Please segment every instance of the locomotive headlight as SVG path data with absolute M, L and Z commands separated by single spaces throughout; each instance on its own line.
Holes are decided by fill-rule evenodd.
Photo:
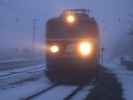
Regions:
M 79 45 L 79 51 L 82 56 L 87 56 L 91 54 L 92 52 L 92 44 L 89 42 L 81 42 Z
M 59 52 L 59 47 L 56 45 L 52 45 L 51 47 L 50 45 L 50 50 L 52 53 L 56 53 Z
M 73 24 L 74 23 L 76 19 L 74 15 L 72 14 L 70 14 L 66 16 L 66 21 L 71 24 Z

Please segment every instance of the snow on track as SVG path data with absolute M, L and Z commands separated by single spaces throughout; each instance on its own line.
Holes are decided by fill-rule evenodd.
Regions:
M 24 84 L 23 84 L 20 86 L 16 86 L 16 87 L 4 90 L 0 90 L 0 100 L 11 100 L 9 99 L 16 100 L 21 100 L 25 98 L 23 97 L 26 97 L 32 94 L 38 92 L 36 91 L 40 91 L 42 88 L 46 88 L 50 85 L 49 81 L 43 78 L 41 79 L 37 80 L 39 81 L 34 81 Z
M 72 99 L 73 100 L 84 100 L 87 95 L 88 95 L 90 91 L 93 87 L 94 86 L 88 86 L 86 87 L 85 87 L 75 95 Z
M 3 87 L 5 85 L 6 89 L 0 89 L 0 100 L 10 100 L 10 97 L 13 100 L 24 100 L 26 96 L 27 97 L 31 95 L 35 94 L 40 91 L 49 87 L 51 84 L 45 76 L 44 77 L 45 64 L 42 64 L 42 65 L 27 67 L 28 68 L 15 69 L 11 71 L 6 71 L 8 72 L 3 73 L 0 75 L 0 79 L 1 83 L 0 82 L 0 87 Z M 43 94 L 43 93 L 38 96 L 32 99 L 35 100 L 63 100 L 73 92 L 78 86 L 60 85 L 56 87 L 55 87 L 51 90 Z M 73 97 L 72 95 L 72 100 L 81 100 L 86 97 L 89 92 L 89 90 L 91 86 L 86 86 L 77 92 Z M 23 80 L 30 78 L 34 78 L 37 77 L 35 80 L 27 81 L 23 83 Z M 6 86 L 10 83 L 11 83 L 11 87 Z M 14 83 L 15 82 L 18 84 L 14 85 Z M 3 85 L 2 83 L 3 80 Z M 9 72 L 9 76 L 8 74 Z
M 79 86 L 71 86 L 67 85 L 69 86 L 63 85 L 65 86 L 62 85 L 60 86 L 58 86 L 47 92 L 43 94 L 43 93 L 40 95 L 34 98 L 31 99 L 34 100 L 84 100 L 89 93 L 91 88 L 92 90 L 93 86 L 85 86 L 81 87 L 81 90 Z M 75 94 L 71 95 L 73 96 L 69 98 L 68 96 L 72 94 L 74 91 L 75 93 Z M 78 91 L 75 92 L 76 91 L 74 90 L 78 90 Z
M 25 68 L 17 69 L 13 70 L 9 72 L 8 73 L 10 74 L 7 74 L 7 71 L 6 73 L 2 73 L 0 77 L 0 89 L 3 88 L 9 88 L 7 87 L 11 84 L 18 83 L 28 80 L 34 80 L 35 78 L 39 78 L 43 76 L 44 74 L 45 67 L 44 66 L 46 65 L 40 65 L 36 66 L 33 66 Z
M 65 86 L 60 86 L 53 89 L 53 90 L 39 96 L 33 99 L 34 100 L 64 100 L 64 97 L 68 95 L 73 91 L 75 90 L 77 86 L 67 86 L 63 85 Z

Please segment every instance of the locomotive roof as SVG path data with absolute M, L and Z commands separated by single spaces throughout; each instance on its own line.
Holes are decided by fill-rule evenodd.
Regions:
M 95 21 L 94 17 L 90 17 L 89 12 L 89 10 L 87 9 L 67 9 L 65 10 L 58 16 L 51 18 L 47 21 L 48 23 L 54 20 L 54 21 L 57 20 L 55 21 L 60 20 L 63 18 L 64 18 L 66 12 L 72 12 L 73 13 L 82 20 L 89 20 L 91 22 L 95 22 Z
M 63 11 L 63 13 L 67 12 L 80 13 L 85 14 L 89 14 L 89 10 L 87 9 L 67 9 Z
M 89 15 L 89 10 L 83 9 L 66 9 L 66 11 L 65 9 L 61 15 L 62 16 L 64 16 L 68 13 L 72 13 L 79 17 L 87 17 L 88 19 Z

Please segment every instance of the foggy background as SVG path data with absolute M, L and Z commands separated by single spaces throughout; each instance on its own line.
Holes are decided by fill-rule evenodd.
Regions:
M 133 0 L 0 0 L 0 53 L 1 51 L 0 56 L 5 52 L 14 52 L 14 53 L 19 49 L 27 48 L 31 48 L 32 39 L 33 35 L 33 24 L 35 21 L 36 31 L 36 36 L 35 42 L 36 40 L 36 45 L 41 46 L 43 46 L 44 40 L 45 28 L 45 24 L 48 19 L 59 15 L 63 9 L 70 8 L 83 8 L 90 9 L 90 15 L 95 17 L 98 23 L 101 35 L 102 44 L 101 46 L 106 48 L 104 54 L 106 59 L 107 58 L 114 58 L 118 56 L 125 55 L 130 55 L 132 54 L 133 46 L 132 47 L 133 40 L 133 36 L 128 34 L 131 29 L 132 31 L 133 27 Z

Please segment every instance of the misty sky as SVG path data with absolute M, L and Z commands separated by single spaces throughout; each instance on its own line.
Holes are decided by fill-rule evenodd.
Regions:
M 15 47 L 21 47 L 30 46 L 31 44 L 32 34 L 32 30 L 33 20 L 36 20 L 36 38 L 37 44 L 39 44 L 43 43 L 43 41 L 45 30 L 45 22 L 50 18 L 58 15 L 63 9 L 68 8 L 83 8 L 90 9 L 90 13 L 92 17 L 92 14 L 96 19 L 99 25 L 100 30 L 102 38 L 102 40 L 105 46 L 108 47 L 115 44 L 117 40 L 124 39 L 127 31 L 130 26 L 130 22 L 133 21 L 131 18 L 133 15 L 133 10 L 132 12 L 133 6 L 133 0 L 0 0 L 0 48 Z

